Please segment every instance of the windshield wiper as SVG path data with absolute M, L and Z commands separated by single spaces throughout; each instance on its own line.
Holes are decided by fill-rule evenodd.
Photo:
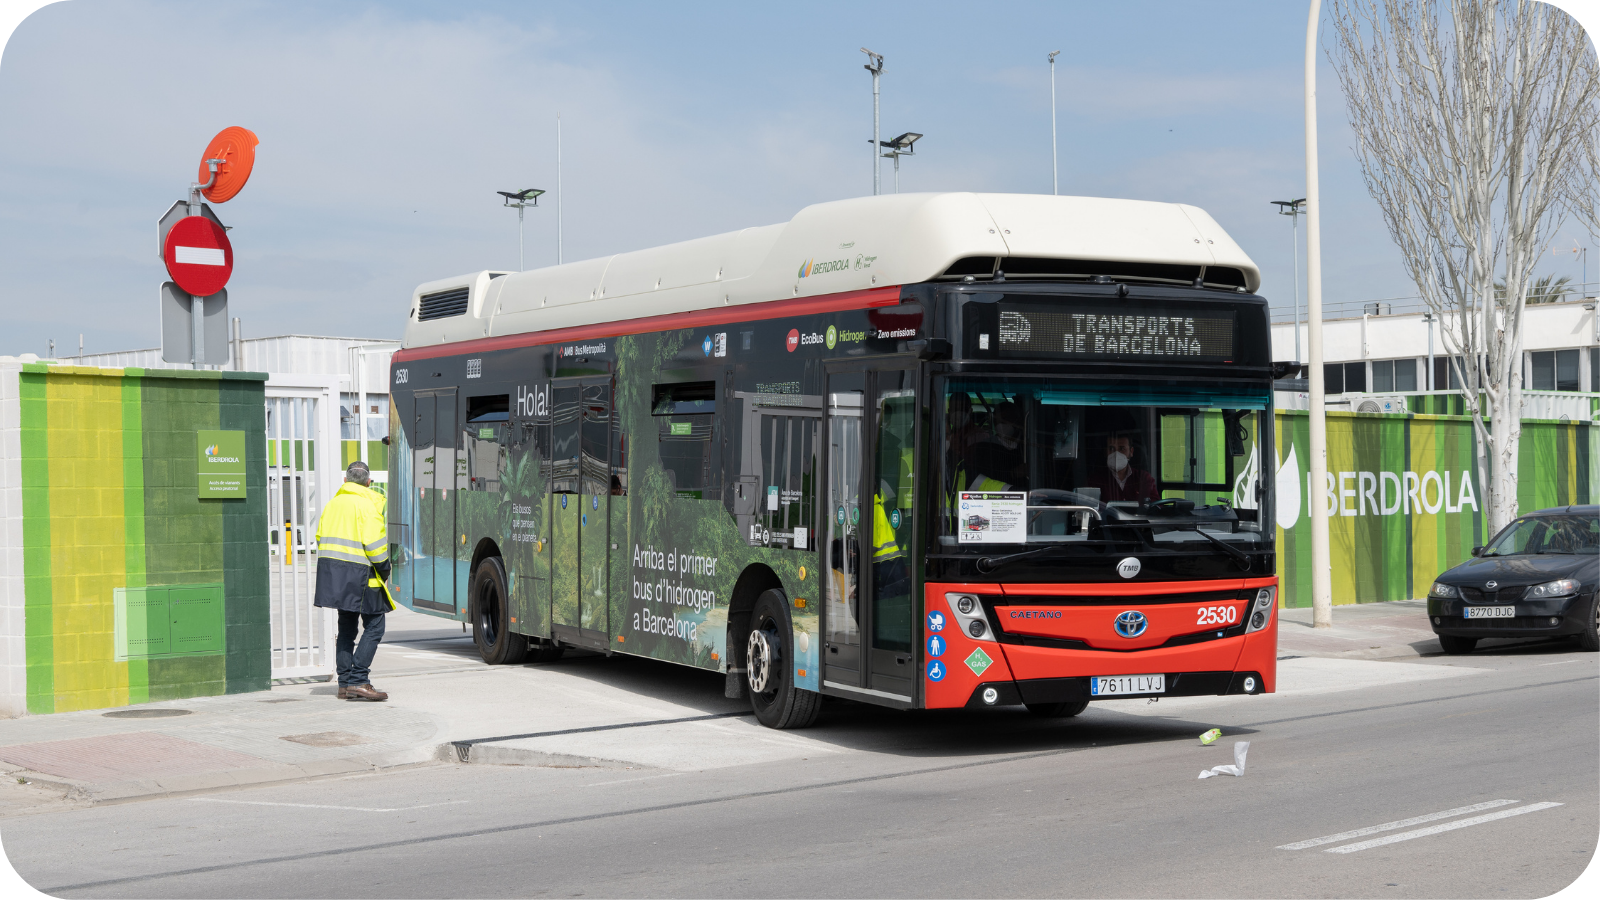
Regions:
M 1216 547 L 1222 550 L 1236 561 L 1248 568 L 1251 563 L 1250 557 L 1242 551 L 1235 547 L 1200 528 L 1198 524 L 1189 525 L 1181 524 L 1172 524 L 1162 523 L 1168 527 L 1180 530 L 1187 530 L 1195 532 L 1210 542 Z
M 980 557 L 975 562 L 975 566 L 981 574 L 987 574 L 1002 566 L 1014 561 L 1039 555 L 1051 550 L 1063 550 L 1065 545 L 1053 544 L 1047 546 L 996 557 Z

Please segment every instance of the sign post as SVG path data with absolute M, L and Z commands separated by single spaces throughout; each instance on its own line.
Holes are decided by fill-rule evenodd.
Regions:
M 219 203 L 228 201 L 241 190 L 252 171 L 257 137 L 249 130 L 235 126 L 223 130 L 210 142 L 202 156 L 199 175 L 207 180 L 191 184 L 189 201 L 175 203 L 158 223 L 162 257 L 172 281 L 161 286 L 162 360 L 169 362 L 188 362 L 196 369 L 227 362 L 227 295 L 224 289 L 233 271 L 233 251 L 224 226 L 200 197 Z M 183 314 L 187 314 L 187 330 L 179 324 Z

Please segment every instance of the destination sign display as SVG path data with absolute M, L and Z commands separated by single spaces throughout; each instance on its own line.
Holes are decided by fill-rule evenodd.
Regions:
M 1235 354 L 1235 312 L 1230 310 L 1209 310 L 1200 316 L 1186 310 L 1143 309 L 1132 312 L 1099 313 L 1090 311 L 1042 310 L 1032 306 L 998 303 L 997 355 L 1058 358 L 1171 360 L 1197 362 L 1233 362 Z

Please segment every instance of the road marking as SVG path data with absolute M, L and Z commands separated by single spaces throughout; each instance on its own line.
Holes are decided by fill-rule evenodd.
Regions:
M 1368 827 L 1279 846 L 1275 849 L 1297 850 L 1369 835 L 1498 807 L 1518 802 L 1517 800 L 1502 800 L 1490 801 Z
M 385 812 L 404 811 L 448 805 L 454 805 L 469 802 L 464 800 L 395 808 L 376 808 L 330 805 L 277 802 L 236 800 L 202 797 L 189 799 L 196 802 L 213 802 L 246 805 L 305 808 L 353 811 Z
M 626 783 L 631 783 L 659 778 L 676 777 L 686 774 L 682 772 L 669 773 L 626 779 L 584 784 L 582 786 L 587 787 L 611 785 Z
M 1483 815 L 1385 837 L 1329 849 L 1323 852 L 1338 853 L 1350 853 L 1374 847 L 1427 836 L 1505 818 L 1556 807 L 1564 805 L 1556 802 L 1540 802 L 1521 807 Z

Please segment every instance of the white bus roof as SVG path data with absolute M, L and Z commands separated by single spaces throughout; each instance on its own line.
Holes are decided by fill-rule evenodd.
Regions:
M 1258 290 L 1259 269 L 1207 213 L 1193 206 L 1145 201 L 1024 194 L 920 193 L 856 198 L 807 206 L 787 223 L 752 228 L 675 244 L 516 273 L 483 271 L 421 284 L 413 294 L 402 346 L 409 348 L 763 302 L 960 278 L 971 271 L 988 280 L 992 264 L 1014 277 L 1082 277 L 1113 272 L 1116 277 L 1186 283 L 1207 269 L 1204 281 Z

